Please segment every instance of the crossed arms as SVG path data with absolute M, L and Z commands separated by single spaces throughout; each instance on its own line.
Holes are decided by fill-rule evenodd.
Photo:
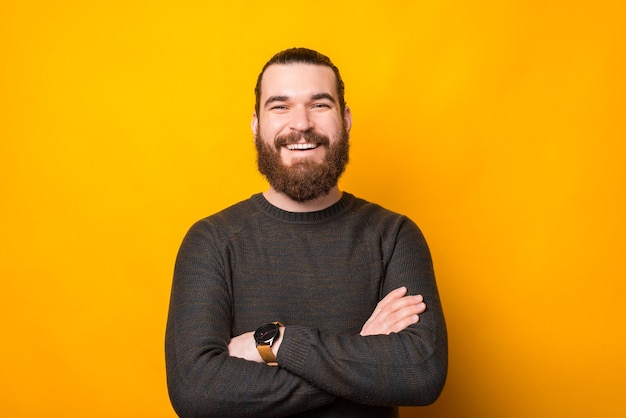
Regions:
M 316 296 L 306 315 L 298 315 L 308 301 L 298 283 L 289 288 L 295 276 L 293 271 L 285 272 L 281 278 L 273 266 L 251 266 L 249 270 L 233 272 L 234 267 L 241 270 L 246 261 L 234 254 L 227 237 L 208 224 L 200 224 L 190 230 L 179 252 L 172 291 L 166 338 L 166 351 L 168 386 L 172 403 L 181 417 L 291 415 L 329 405 L 339 398 L 355 404 L 378 406 L 423 405 L 434 402 L 443 388 L 447 369 L 447 341 L 444 321 L 428 250 L 421 234 L 414 224 L 405 221 L 395 234 L 393 243 L 381 250 L 368 244 L 375 240 L 368 236 L 348 237 L 351 242 L 366 242 L 357 254 L 360 262 L 332 272 L 325 278 L 315 274 Z M 285 323 L 281 338 L 274 346 L 280 368 L 263 365 L 251 332 L 263 323 L 275 320 Z M 280 288 L 282 293 L 276 300 L 249 308 L 251 286 L 258 292 Z M 255 237 L 235 237 L 253 248 Z M 270 249 L 283 256 L 290 249 L 286 247 Z M 355 328 L 354 311 L 360 312 L 359 328 Z M 324 284 L 327 289 L 324 298 L 317 297 Z M 311 313 L 318 316 L 303 323 L 298 318 L 309 318 Z M 383 252 L 384 260 L 375 260 L 379 251 Z M 378 288 L 383 298 L 374 302 Z M 321 328 L 314 325 L 319 321 L 326 323 Z M 238 276 L 235 284 L 227 277 Z M 370 271 L 384 265 L 384 271 Z M 347 254 L 338 254 L 337 258 L 343 260 Z M 379 284 L 378 275 L 384 275 L 384 280 Z M 258 280 L 266 280 L 259 289 Z M 360 300 L 365 293 L 370 300 Z M 342 304 L 335 311 L 335 303 Z
M 360 333 L 361 336 L 380 335 L 387 335 L 400 332 L 409 326 L 419 322 L 419 315 L 427 309 L 422 295 L 406 295 L 407 287 L 401 287 L 392 291 L 381 300 L 372 314 L 363 326 Z M 264 362 L 256 348 L 253 338 L 254 331 L 251 331 L 232 338 L 228 346 L 229 355 L 258 363 Z M 281 327 L 280 337 L 272 344 L 272 350 L 277 357 L 284 333 L 285 327 Z

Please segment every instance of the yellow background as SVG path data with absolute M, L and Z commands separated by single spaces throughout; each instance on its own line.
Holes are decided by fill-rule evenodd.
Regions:
M 180 241 L 191 223 L 267 187 L 256 170 L 249 122 L 253 106 L 253 84 L 262 65 L 274 52 L 292 46 L 307 46 L 328 54 L 342 70 L 354 119 L 351 160 L 341 188 L 412 217 L 421 226 L 431 246 L 449 327 L 450 371 L 446 388 L 435 406 L 402 409 L 403 417 L 626 417 L 625 203 L 626 17 L 624 1 L 349 1 L 285 2 L 3 0 L 0 4 L 0 314 L 2 318 L 0 353 L 0 417 L 173 417 L 165 386 L 163 341 L 173 263 Z

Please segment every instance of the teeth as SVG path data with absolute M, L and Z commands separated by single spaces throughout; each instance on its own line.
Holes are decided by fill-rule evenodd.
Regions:
M 305 143 L 299 143 L 295 144 L 290 144 L 286 147 L 290 150 L 302 150 L 313 149 L 317 147 L 317 144 Z

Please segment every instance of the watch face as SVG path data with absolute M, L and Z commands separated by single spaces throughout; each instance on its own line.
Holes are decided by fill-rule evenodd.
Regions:
M 267 344 L 271 342 L 275 338 L 278 333 L 279 328 L 277 324 L 266 324 L 257 329 L 254 334 L 254 338 L 257 343 L 263 343 Z

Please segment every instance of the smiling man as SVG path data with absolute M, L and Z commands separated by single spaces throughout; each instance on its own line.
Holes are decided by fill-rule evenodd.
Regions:
M 173 407 L 181 417 L 231 417 L 272 416 L 323 417 L 398 417 L 398 405 L 428 405 L 438 398 L 447 375 L 447 339 L 445 323 L 427 244 L 412 220 L 339 190 L 338 181 L 347 164 L 352 115 L 344 100 L 344 85 L 338 70 L 327 57 L 309 49 L 295 48 L 277 53 L 262 69 L 255 89 L 256 103 L 251 125 L 258 154 L 258 167 L 269 183 L 269 189 L 194 224 L 183 241 L 176 261 L 166 336 L 166 355 L 168 387 Z

